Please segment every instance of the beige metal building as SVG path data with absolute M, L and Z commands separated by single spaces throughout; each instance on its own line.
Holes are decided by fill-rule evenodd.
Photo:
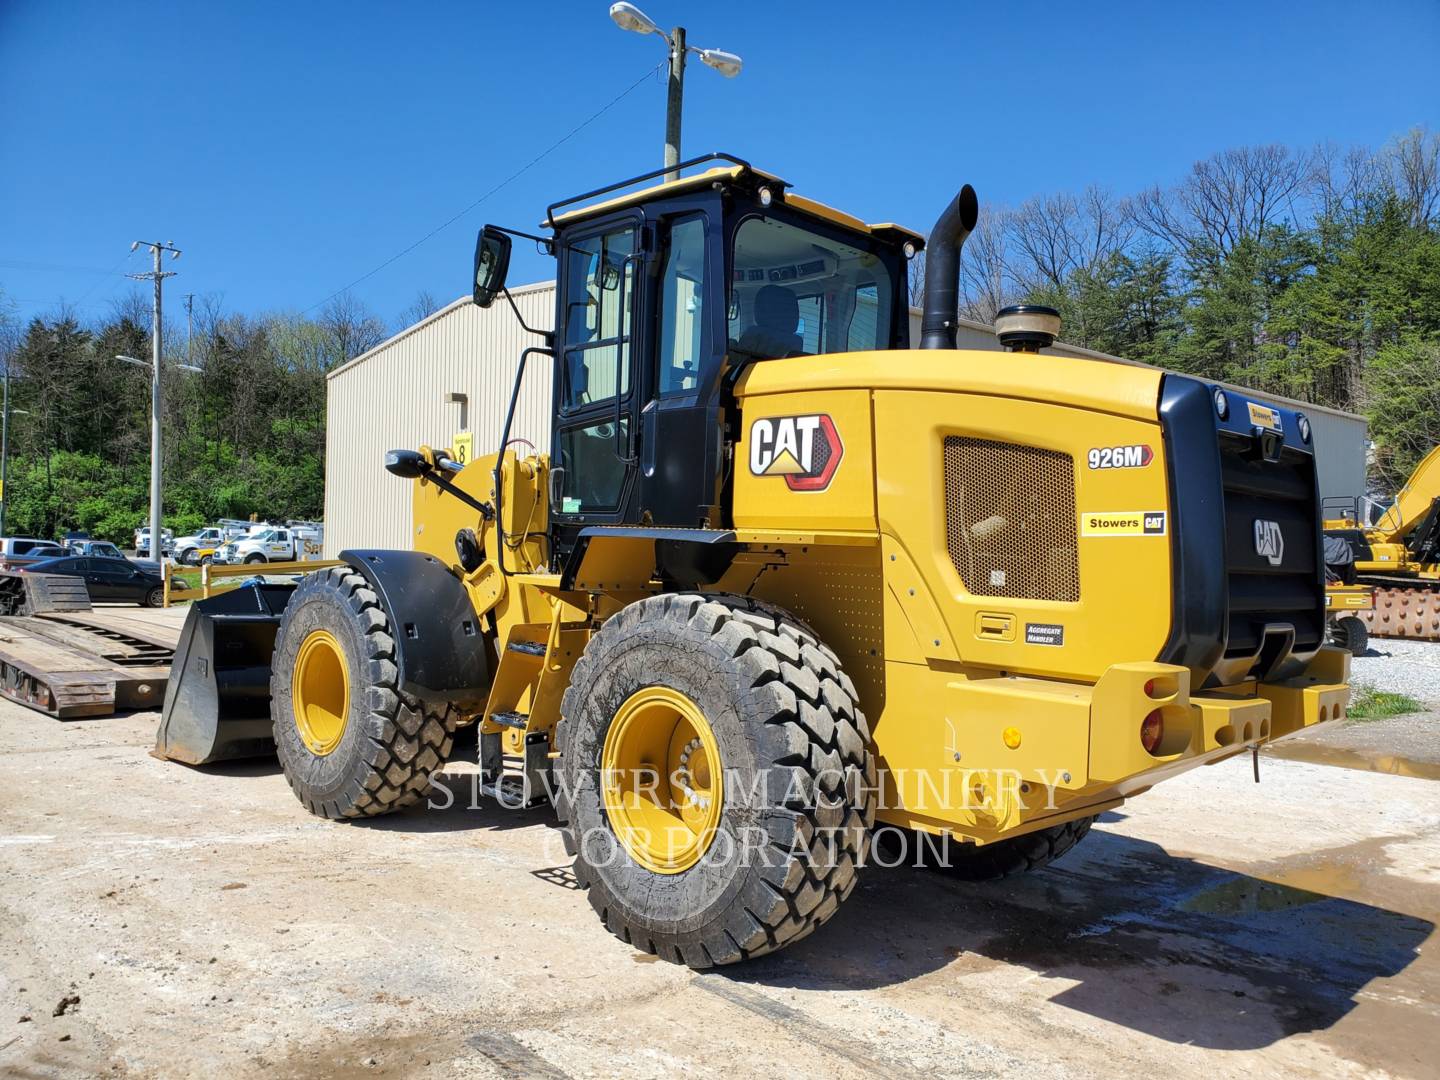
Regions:
M 356 547 L 407 548 L 410 542 L 410 484 L 383 471 L 384 452 L 392 448 L 454 445 L 457 433 L 470 432 L 476 453 L 491 453 L 498 445 L 521 351 L 542 341 L 521 329 L 507 303 L 480 310 L 467 295 L 327 375 L 327 445 L 325 505 L 325 555 Z M 1254 400 L 1304 409 L 1314 426 L 1322 496 L 1351 497 L 1365 491 L 1366 425 L 1360 416 L 1244 390 Z M 551 370 L 547 357 L 536 357 L 528 366 L 510 437 L 524 439 L 543 451 L 549 450 Z M 550 329 L 554 318 L 554 281 L 511 289 L 525 323 L 538 329 Z M 957 345 L 963 349 L 1001 349 L 990 325 L 961 319 Z M 1125 363 L 1135 362 L 1059 342 L 1046 352 Z M 911 308 L 911 341 L 920 340 L 920 309 Z

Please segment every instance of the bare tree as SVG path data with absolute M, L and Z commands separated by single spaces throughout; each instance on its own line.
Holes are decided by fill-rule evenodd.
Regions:
M 1310 156 L 1311 167 L 1308 182 L 1309 196 L 1318 214 L 1328 220 L 1356 211 L 1363 196 L 1388 184 L 1383 160 L 1367 148 L 1355 146 L 1344 152 L 1330 143 L 1316 147 Z
M 1135 232 L 1134 218 L 1127 203 L 1117 200 L 1108 190 L 1092 185 L 1079 196 L 1065 193 L 1029 200 L 1007 219 L 1011 253 L 1007 265 L 1011 276 L 1024 292 L 1047 287 L 1060 288 L 1073 273 L 1090 268 L 1126 247 Z
M 1008 214 L 1005 210 L 982 207 L 976 227 L 962 250 L 961 269 L 961 315 L 981 322 L 992 323 L 998 311 L 1012 301 L 1013 294 L 1008 284 L 1006 243 Z
M 396 330 L 402 330 L 422 321 L 443 307 L 429 290 L 419 290 L 411 304 L 401 311 Z
M 331 347 L 330 367 L 347 361 L 375 347 L 389 336 L 386 326 L 360 301 L 347 291 L 336 296 L 324 306 L 317 321 L 328 336 Z
M 914 307 L 923 305 L 925 284 L 926 264 L 925 253 L 922 248 L 909 262 L 907 284 L 907 292 L 909 305 Z
M 1259 236 L 1267 227 L 1293 215 L 1294 203 L 1315 175 L 1308 154 L 1297 154 L 1282 145 L 1229 149 L 1194 164 L 1188 177 L 1168 193 L 1156 187 L 1140 194 L 1133 202 L 1136 226 L 1172 247 L 1194 269 L 1217 266 L 1243 240 Z
M 1386 153 L 1393 165 L 1399 195 L 1411 209 L 1411 222 L 1416 227 L 1423 227 L 1429 224 L 1440 209 L 1440 136 L 1416 127 L 1389 147 Z

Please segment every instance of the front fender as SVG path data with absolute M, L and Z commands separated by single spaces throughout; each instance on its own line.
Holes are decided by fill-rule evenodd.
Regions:
M 339 558 L 365 577 L 375 591 L 390 621 L 395 642 L 398 685 L 406 692 L 425 699 L 484 703 L 490 684 L 488 653 L 480 622 L 462 582 L 433 555 L 411 551 L 365 549 L 341 551 Z

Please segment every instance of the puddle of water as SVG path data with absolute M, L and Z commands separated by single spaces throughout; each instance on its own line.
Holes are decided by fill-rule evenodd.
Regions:
M 1440 763 L 1419 761 L 1401 756 L 1365 752 L 1313 742 L 1291 740 L 1267 747 L 1267 753 L 1278 758 L 1430 780 L 1440 780 Z
M 1227 916 L 1244 915 L 1285 910 L 1329 899 L 1326 894 L 1250 877 L 1234 877 L 1190 897 L 1179 905 L 1180 911 Z

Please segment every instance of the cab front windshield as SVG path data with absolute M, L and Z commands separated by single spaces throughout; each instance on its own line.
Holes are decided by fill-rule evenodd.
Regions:
M 754 215 L 741 223 L 735 234 L 734 263 L 728 300 L 728 333 L 731 349 L 754 358 L 766 359 L 889 348 L 895 299 L 892 274 L 885 261 L 874 253 L 777 218 Z

